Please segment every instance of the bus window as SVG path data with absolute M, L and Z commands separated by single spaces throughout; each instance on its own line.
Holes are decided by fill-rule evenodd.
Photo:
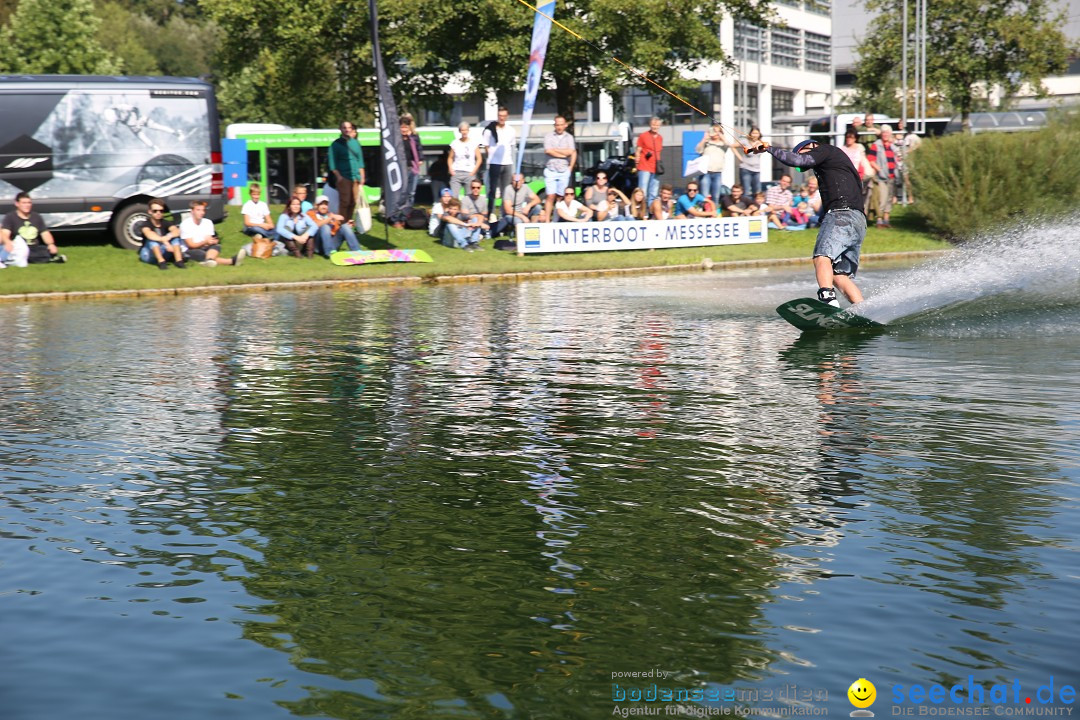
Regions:
M 290 149 L 284 148 L 268 148 L 266 152 L 267 160 L 267 177 L 265 181 L 265 191 L 269 204 L 284 204 L 288 199 L 291 193 L 288 175 L 289 165 L 289 156 Z
M 315 154 L 315 148 L 295 148 L 293 161 L 294 177 L 290 184 L 290 188 L 295 185 L 304 185 L 309 189 L 309 194 L 313 198 L 317 187 L 316 179 L 317 173 Z
M 380 155 L 382 149 L 380 145 L 375 146 L 366 146 L 362 147 L 362 151 L 365 165 L 365 184 L 369 187 L 382 187 L 382 163 Z
M 247 176 L 248 182 L 259 182 L 261 177 L 261 157 L 258 151 L 249 150 L 247 153 Z

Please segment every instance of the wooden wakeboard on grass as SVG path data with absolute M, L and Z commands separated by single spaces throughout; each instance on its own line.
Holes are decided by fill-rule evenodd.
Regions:
M 394 262 L 434 262 L 426 251 L 418 249 L 388 249 L 351 251 L 339 251 L 331 253 L 330 259 L 333 264 L 342 266 Z
M 820 332 L 842 330 L 878 328 L 885 327 L 880 323 L 860 316 L 848 309 L 837 308 L 813 298 L 798 298 L 784 303 L 775 309 L 778 314 L 795 327 L 803 331 L 815 331 Z

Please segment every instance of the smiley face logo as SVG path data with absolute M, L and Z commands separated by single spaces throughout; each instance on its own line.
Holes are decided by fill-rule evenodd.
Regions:
M 867 708 L 873 704 L 876 699 L 876 688 L 872 683 L 864 678 L 860 678 L 850 686 L 847 693 L 849 700 L 854 707 L 861 709 Z M 863 715 L 873 715 L 865 712 L 858 714 Z

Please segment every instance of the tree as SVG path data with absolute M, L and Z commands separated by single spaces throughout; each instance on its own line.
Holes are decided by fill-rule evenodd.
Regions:
M 344 0 L 281 0 L 272 4 L 252 0 L 203 0 L 200 5 L 220 29 L 221 42 L 217 56 L 220 110 L 226 122 L 279 122 L 299 126 L 336 126 L 344 117 L 368 125 L 373 117 L 374 95 L 371 78 L 373 73 L 366 8 Z
M 1064 13 L 1052 16 L 1048 0 L 1030 0 L 1022 4 L 1009 0 L 934 0 L 927 3 L 927 91 L 944 97 L 961 115 L 964 128 L 969 128 L 969 114 L 979 107 L 993 86 L 1001 86 L 1007 99 L 1029 84 L 1045 97 L 1042 78 L 1065 72 L 1070 49 L 1063 31 Z M 880 13 L 871 21 L 867 37 L 859 44 L 856 86 L 864 99 L 887 102 L 899 86 L 902 50 L 903 3 L 899 0 L 866 0 L 867 9 Z M 914 28 L 914 2 L 909 2 L 908 32 Z
M 0 31 L 0 71 L 11 73 L 44 74 L 110 74 L 119 71 L 119 65 L 114 56 L 103 48 L 96 38 L 101 21 L 94 13 L 93 0 L 21 0 L 8 25 Z
M 709 62 L 730 62 L 719 40 L 720 23 L 728 14 L 758 25 L 770 20 L 768 5 L 744 0 L 725 0 L 713 3 L 672 3 L 667 0 L 569 0 L 559 5 L 554 19 L 589 41 L 584 41 L 557 26 L 553 27 L 544 69 L 544 86 L 553 86 L 558 111 L 570 120 L 587 99 L 605 90 L 618 100 L 626 86 L 637 85 L 656 93 L 661 92 L 611 59 L 612 55 L 666 87 L 683 94 L 698 87 L 700 82 L 686 77 Z M 402 60 L 399 82 L 413 97 L 438 92 L 453 75 L 466 80 L 474 93 L 491 88 L 500 98 L 523 87 L 535 13 L 526 6 L 506 0 L 480 0 L 458 5 L 415 0 L 400 0 L 387 9 L 383 44 L 387 55 Z
M 98 6 L 98 14 L 102 21 L 97 33 L 97 39 L 101 46 L 115 56 L 120 66 L 120 71 L 127 75 L 158 75 L 161 71 L 156 58 L 151 50 L 153 44 L 146 32 L 155 26 L 142 16 L 138 16 L 119 3 L 109 0 Z
M 341 0 L 285 0 L 271 5 L 251 0 L 202 0 L 201 7 L 222 27 L 222 110 L 231 119 L 333 124 L 346 115 L 364 123 L 371 119 L 373 72 L 366 7 Z M 718 37 L 721 20 L 727 13 L 759 25 L 769 19 L 767 5 L 748 0 L 724 0 L 718 3 L 672 3 L 667 0 L 572 0 L 560 6 L 555 19 L 590 41 L 585 42 L 554 26 L 544 70 L 544 86 L 552 86 L 560 112 L 569 118 L 587 99 L 606 89 L 618 100 L 624 87 L 635 84 L 659 92 L 612 60 L 611 54 L 681 94 L 700 85 L 685 77 L 708 62 L 728 61 Z M 398 0 L 380 6 L 380 41 L 397 100 L 406 107 L 446 105 L 445 87 L 453 78 L 465 82 L 472 93 L 492 89 L 501 101 L 524 85 L 534 11 L 511 0 L 473 0 L 467 3 L 434 3 L 429 0 Z M 294 92 L 307 87 L 309 103 L 298 103 Z

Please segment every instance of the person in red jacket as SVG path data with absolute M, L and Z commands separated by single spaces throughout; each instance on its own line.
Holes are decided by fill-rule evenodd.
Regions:
M 637 149 L 635 160 L 638 178 L 638 185 L 646 194 L 646 202 L 651 206 L 652 201 L 657 197 L 659 190 L 658 167 L 661 157 L 663 142 L 659 132 L 662 122 L 659 117 L 651 117 L 649 130 L 640 134 L 637 139 Z

